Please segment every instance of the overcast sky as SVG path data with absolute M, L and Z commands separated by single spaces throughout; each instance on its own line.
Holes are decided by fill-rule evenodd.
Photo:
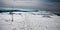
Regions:
M 0 6 L 30 6 L 35 7 L 44 8 L 56 10 L 60 10 L 60 0 L 0 0 Z

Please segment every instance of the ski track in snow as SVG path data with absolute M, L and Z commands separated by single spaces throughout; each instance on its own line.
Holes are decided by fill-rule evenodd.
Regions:
M 12 19 L 12 15 L 8 14 L 9 13 L 3 14 L 0 13 L 0 30 L 60 30 L 60 17 L 58 16 L 51 16 L 51 18 L 45 17 L 42 16 L 44 15 L 33 15 L 26 12 L 25 14 L 23 11 L 22 15 L 14 14 L 13 15 L 13 22 L 11 21 Z

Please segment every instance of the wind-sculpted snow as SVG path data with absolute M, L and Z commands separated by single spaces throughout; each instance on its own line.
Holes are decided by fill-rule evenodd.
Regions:
M 52 14 L 48 12 L 49 13 L 43 12 L 45 13 L 39 12 L 11 12 L 14 14 L 9 14 L 9 12 L 7 13 L 0 13 L 0 30 L 60 30 L 60 17 L 55 15 L 56 14 Z M 13 17 L 13 22 L 12 20 Z M 13 15 L 13 16 L 12 17 L 12 15 Z

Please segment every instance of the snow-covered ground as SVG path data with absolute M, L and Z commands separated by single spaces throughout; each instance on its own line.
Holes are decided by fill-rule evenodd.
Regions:
M 13 14 L 13 17 L 12 16 L 11 14 L 7 13 L 0 13 L 0 30 L 60 30 L 60 16 L 55 15 L 51 13 L 47 13 L 35 12 L 12 12 L 16 14 Z M 13 20 L 12 22 L 12 17 L 13 19 Z

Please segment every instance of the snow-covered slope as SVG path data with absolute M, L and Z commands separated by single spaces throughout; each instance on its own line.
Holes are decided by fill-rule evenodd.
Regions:
M 0 13 L 0 30 L 60 30 L 60 17 L 52 13 L 48 12 L 43 12 L 45 11 L 41 12 L 40 11 L 38 12 L 13 12 L 13 13 L 13 17 L 12 16 L 12 14 L 9 14 L 9 12 L 7 13 Z M 13 23 L 12 21 L 12 18 L 14 18 L 13 19 Z

